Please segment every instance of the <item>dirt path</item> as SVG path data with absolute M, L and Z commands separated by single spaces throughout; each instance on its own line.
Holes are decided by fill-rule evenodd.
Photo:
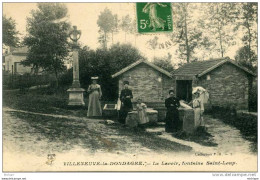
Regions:
M 34 144 L 40 144 L 35 142 L 42 140 L 42 136 L 35 139 L 30 139 L 36 137 L 31 135 L 32 130 L 27 131 L 27 134 L 25 129 L 31 129 L 25 127 L 30 125 L 14 116 L 10 116 L 10 113 L 14 112 L 30 114 L 33 115 L 50 117 L 87 122 L 88 124 L 88 130 L 92 131 L 93 134 L 96 134 L 94 138 L 103 143 L 108 149 L 110 151 L 116 148 L 115 141 L 124 141 L 124 145 L 128 148 L 119 147 L 117 153 L 120 153 L 120 149 L 135 153 L 135 150 L 138 149 L 142 152 L 145 153 L 151 152 L 151 150 L 142 146 L 141 143 L 135 142 L 128 136 L 123 136 L 119 133 L 117 129 L 107 126 L 103 124 L 104 120 L 92 119 L 88 118 L 71 116 L 50 114 L 38 113 L 25 111 L 21 110 L 17 110 L 5 107 L 3 108 L 4 112 L 4 131 L 3 137 L 5 141 L 8 137 L 10 141 L 16 142 L 19 138 L 19 141 L 25 139 L 30 141 L 28 142 L 34 142 Z M 240 131 L 235 128 L 228 125 L 217 119 L 215 119 L 210 116 L 205 116 L 205 119 L 207 130 L 213 137 L 213 138 L 218 145 L 215 147 L 210 147 L 204 146 L 194 142 L 182 140 L 174 137 L 170 134 L 165 132 L 163 127 L 159 127 L 149 128 L 145 130 L 148 132 L 160 132 L 159 137 L 186 146 L 192 147 L 195 152 L 204 152 L 202 153 L 219 152 L 227 154 L 236 153 L 251 154 L 250 147 L 250 142 L 244 139 L 240 133 Z M 15 135 L 19 132 L 24 136 L 19 137 Z M 85 131 L 81 134 L 88 133 L 86 134 L 92 133 Z M 45 142 L 49 142 L 51 140 L 45 140 Z M 82 145 L 80 141 L 78 146 Z M 14 136 L 9 137 L 12 133 Z M 14 128 L 15 132 L 11 132 Z M 21 132 L 24 130 L 23 134 Z
M 233 154 L 237 153 L 248 154 L 255 154 L 250 150 L 251 142 L 243 138 L 239 130 L 232 126 L 228 125 L 221 121 L 217 119 L 215 119 L 209 116 L 205 116 L 206 121 L 206 125 L 208 129 L 208 132 L 214 136 L 214 139 L 218 145 L 218 146 L 213 148 L 218 152 L 220 152 L 226 154 Z
M 192 147 L 195 152 L 200 153 L 221 153 L 226 155 L 237 154 L 250 154 L 254 155 L 256 153 L 254 153 L 250 150 L 251 142 L 243 138 L 239 130 L 231 126 L 226 124 L 220 120 L 212 118 L 212 117 L 208 115 L 206 116 L 205 117 L 205 121 L 207 129 L 207 130 L 213 137 L 214 142 L 218 145 L 217 146 L 207 147 L 209 146 L 204 146 L 195 142 L 179 139 L 178 139 L 174 137 L 170 134 L 165 132 L 164 128 L 160 127 L 151 128 L 145 129 L 149 132 L 155 132 L 160 133 L 159 137 L 188 146 Z
M 104 123 L 104 120 L 92 119 L 80 117 L 60 115 L 39 113 L 25 111 L 8 108 L 3 108 L 3 132 L 4 148 L 8 149 L 10 147 L 15 151 L 21 151 L 34 153 L 38 155 L 51 153 L 54 152 L 62 152 L 71 151 L 75 149 L 93 154 L 100 152 L 107 152 L 119 154 L 148 154 L 152 152 L 165 151 L 173 151 L 175 150 L 179 152 L 184 151 L 189 151 L 192 149 L 190 148 L 174 142 L 172 143 L 169 141 L 161 142 L 160 138 L 156 139 L 157 138 L 144 132 L 135 131 L 122 126 L 121 124 L 113 124 L 109 125 Z M 155 146 L 158 140 L 159 145 Z M 167 146 L 165 148 L 164 142 Z
M 156 166 L 150 166 L 153 161 L 161 162 L 162 161 L 175 161 L 179 162 L 184 161 L 202 161 L 204 157 L 195 156 L 196 152 L 213 153 L 218 151 L 229 152 L 235 152 L 233 147 L 239 144 L 237 151 L 243 149 L 243 153 L 248 153 L 247 141 L 243 140 L 237 130 L 223 124 L 214 118 L 207 124 L 209 132 L 213 133 L 215 139 L 218 143 L 218 147 L 207 147 L 196 143 L 175 138 L 169 134 L 164 132 L 164 128 L 160 127 L 148 128 L 147 131 L 129 128 L 116 123 L 110 124 L 106 124 L 104 120 L 91 119 L 72 116 L 39 113 L 3 108 L 3 162 L 5 171 L 67 171 L 111 170 L 111 166 L 102 166 L 102 170 L 97 166 L 87 167 L 89 166 L 64 166 L 64 161 L 69 162 L 89 161 L 101 162 L 122 161 L 140 161 L 149 163 L 150 170 L 161 170 Z M 48 154 L 55 154 L 55 163 L 48 165 Z M 166 167 L 160 167 L 164 170 L 172 171 L 176 170 L 172 165 Z M 137 170 L 142 167 L 128 166 L 128 169 L 121 170 Z M 225 138 L 224 133 L 229 135 L 229 142 Z M 253 163 L 256 157 L 250 157 Z M 144 164 L 143 169 L 144 171 L 147 164 Z M 153 132 L 162 132 L 161 135 Z M 233 144 L 229 147 L 226 143 Z M 120 166 L 115 166 L 115 168 L 120 168 Z M 218 133 L 219 130 L 223 135 Z M 222 126 L 217 128 L 214 126 Z M 190 170 L 188 166 L 186 170 Z M 221 156 L 220 158 L 226 158 Z

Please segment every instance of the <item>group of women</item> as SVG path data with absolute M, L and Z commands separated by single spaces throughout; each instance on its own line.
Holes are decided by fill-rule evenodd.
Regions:
M 165 106 L 167 109 L 166 117 L 165 132 L 176 132 L 182 129 L 181 128 L 178 109 L 181 105 L 179 100 L 173 95 L 175 94 L 173 90 L 169 90 L 169 97 L 165 101 Z M 89 93 L 88 113 L 88 117 L 98 117 L 102 116 L 102 110 L 100 100 L 102 96 L 101 86 L 97 83 L 98 77 L 92 77 L 92 84 L 88 88 L 87 92 Z M 128 87 L 129 85 L 129 81 L 124 81 L 124 87 L 120 94 L 120 98 L 121 106 L 119 112 L 119 119 L 118 119 L 120 123 L 125 124 L 125 122 L 128 112 L 132 110 L 133 106 L 131 100 L 133 97 L 132 91 Z M 205 126 L 204 119 L 203 120 L 204 105 L 203 101 L 200 97 L 201 93 L 200 89 L 197 89 L 191 93 L 193 93 L 195 97 L 191 103 L 189 103 L 192 107 L 194 111 L 195 126 Z M 136 105 L 136 109 L 138 113 L 139 120 L 139 124 L 144 124 L 150 121 L 149 120 L 146 112 L 147 106 L 143 103 L 141 99 L 139 98 Z

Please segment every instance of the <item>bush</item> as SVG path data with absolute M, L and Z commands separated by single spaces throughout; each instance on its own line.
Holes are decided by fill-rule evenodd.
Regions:
M 253 83 L 251 92 L 249 98 L 249 111 L 253 112 L 257 112 L 257 106 L 258 94 L 257 83 Z
M 69 69 L 62 74 L 60 76 L 58 82 L 59 80 L 59 86 L 68 86 L 72 85 L 73 77 L 73 69 L 71 68 Z
M 241 134 L 247 139 L 255 143 L 257 142 L 257 118 L 254 118 L 250 116 L 247 116 L 237 115 L 236 111 L 234 109 L 219 107 L 213 107 L 211 113 L 215 119 L 216 118 L 217 118 L 221 120 L 225 123 L 235 127 L 240 130 Z
M 97 49 L 96 51 L 92 50 L 87 47 L 80 48 L 79 53 L 79 73 L 80 83 L 82 88 L 87 89 L 91 82 L 91 76 L 98 76 L 99 78 L 98 82 L 101 86 L 103 97 L 102 95 L 102 100 L 105 101 L 116 100 L 118 96 L 118 79 L 112 79 L 111 75 L 117 72 L 140 59 L 143 59 L 139 51 L 134 47 L 129 44 L 116 44 L 107 50 L 105 49 Z M 60 86 L 71 86 L 73 78 L 73 73 L 72 68 L 62 74 L 59 79 Z
M 33 86 L 44 85 L 49 84 L 49 83 L 51 80 L 52 79 L 50 75 L 32 75 L 28 73 L 26 73 L 22 75 L 13 74 L 15 75 L 9 74 L 4 74 L 4 76 L 3 85 L 7 86 L 8 89 L 16 89 L 25 90 Z

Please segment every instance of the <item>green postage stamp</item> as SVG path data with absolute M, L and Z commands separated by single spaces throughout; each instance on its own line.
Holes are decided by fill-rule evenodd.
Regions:
M 140 33 L 159 32 L 165 32 L 172 31 L 172 20 L 171 3 L 159 3 L 150 2 L 146 3 L 136 3 L 137 15 L 137 20 L 138 32 Z

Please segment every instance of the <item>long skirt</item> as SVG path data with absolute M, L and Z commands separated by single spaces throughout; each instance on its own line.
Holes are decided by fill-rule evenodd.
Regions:
M 143 110 L 138 110 L 139 122 L 137 123 L 141 124 L 144 124 L 149 122 L 149 121 L 146 109 L 141 109 Z
M 93 91 L 89 96 L 88 111 L 88 115 L 87 115 L 88 117 L 95 116 L 102 116 L 102 112 L 101 105 L 99 98 L 99 92 L 97 91 Z
M 199 108 L 194 108 L 194 113 L 195 127 L 202 126 L 204 126 L 205 125 L 203 117 L 201 113 L 201 109 Z
M 166 118 L 165 131 L 168 132 L 175 132 L 181 129 L 180 121 L 179 117 L 179 113 L 178 109 L 168 109 L 166 114 Z

